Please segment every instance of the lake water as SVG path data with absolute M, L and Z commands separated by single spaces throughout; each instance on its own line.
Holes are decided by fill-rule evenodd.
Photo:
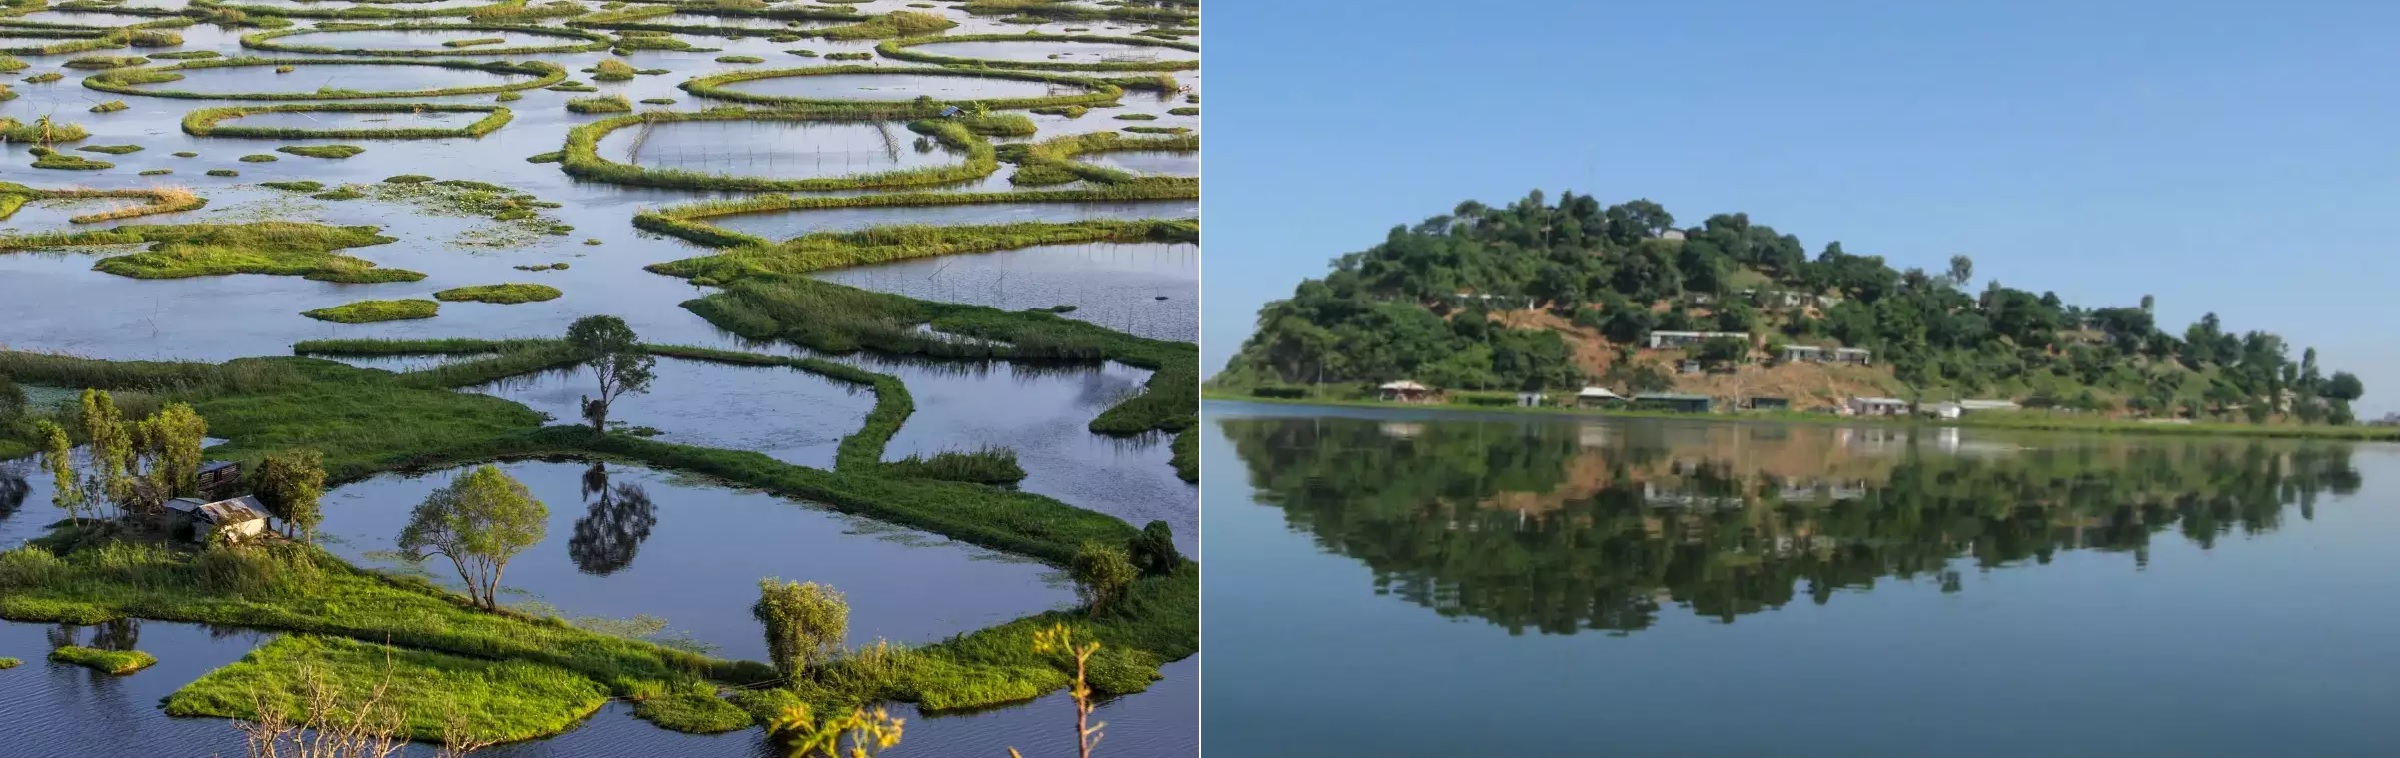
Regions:
M 600 140 L 598 149 L 602 158 L 654 168 L 771 178 L 820 178 L 959 165 L 965 157 L 908 129 L 904 122 L 693 121 L 667 123 L 615 130 Z
M 904 69 L 895 69 L 890 73 L 865 73 L 795 76 L 749 80 L 724 85 L 729 89 L 752 94 L 790 96 L 832 100 L 878 101 L 910 100 L 924 95 L 939 99 L 982 99 L 1027 98 L 1084 93 L 1084 88 L 1071 85 L 1056 85 L 1043 81 L 909 73 Z
M 1897 756 L 2386 755 L 2400 688 L 2400 647 L 2388 580 L 2400 563 L 2388 546 L 2400 530 L 2400 449 L 2386 445 L 1709 422 L 1308 409 L 1213 402 L 1204 410 L 1208 563 L 1205 728 L 1222 752 L 1241 756 L 1658 755 Z
M 642 268 L 706 251 L 633 228 L 636 211 L 741 194 L 644 188 L 578 180 L 525 157 L 558 150 L 568 129 L 597 117 L 567 112 L 564 101 L 592 94 L 526 89 L 506 127 L 479 138 L 413 140 L 192 137 L 176 124 L 191 109 L 262 102 L 125 96 L 127 111 L 88 113 L 105 95 L 79 85 L 88 72 L 61 66 L 73 57 L 205 50 L 241 57 L 240 30 L 203 24 L 181 29 L 184 45 L 32 57 L 16 78 L 57 71 L 67 78 L 49 84 L 14 83 L 16 114 L 54 114 L 91 132 L 79 145 L 141 145 L 127 155 L 78 154 L 116 164 L 108 170 L 18 176 L 31 186 L 187 187 L 210 201 L 202 210 L 75 227 L 66 218 L 118 205 L 116 201 L 34 202 L 0 225 L 20 233 L 109 226 L 283 220 L 375 225 L 398 241 L 344 252 L 382 265 L 427 273 L 424 281 L 354 286 L 254 274 L 146 282 L 92 271 L 95 260 L 126 249 L 0 254 L 0 346 L 117 359 L 224 359 L 289 353 L 295 340 L 356 337 L 551 337 L 583 314 L 618 314 L 648 341 L 808 355 L 793 346 L 746 344 L 678 306 L 710 291 Z M 573 537 L 596 505 L 582 497 L 578 464 L 523 464 L 555 511 L 551 537 L 510 570 L 510 602 L 544 601 L 571 615 L 655 614 L 728 654 L 759 643 L 739 592 L 767 573 L 829 580 L 853 593 L 855 633 L 925 641 L 1071 601 L 1049 568 L 1006 560 L 905 530 L 874 528 L 788 500 L 611 466 L 612 480 L 641 482 L 656 505 L 649 537 L 628 540 L 640 518 L 594 518 L 582 551 Z M 1197 488 L 1174 479 L 1164 440 L 1118 440 L 1088 433 L 1083 424 L 1149 374 L 1119 365 L 1050 371 L 852 358 L 907 381 L 918 405 L 891 454 L 1001 443 L 1017 446 L 1030 475 L 1024 487 L 1135 522 L 1167 519 L 1187 552 L 1197 550 Z M 0 755 L 240 755 L 239 741 L 224 721 L 165 719 L 157 698 L 250 649 L 254 639 L 214 643 L 206 630 L 152 622 L 140 641 L 162 664 L 107 687 L 45 673 L 40 627 L 0 624 L 0 653 L 30 662 L 0 676 Z M 622 402 L 618 418 L 661 429 L 666 440 L 740 448 L 810 465 L 829 465 L 833 442 L 856 428 L 873 398 L 799 372 L 661 361 L 659 391 Z M 670 73 L 596 84 L 600 95 L 676 99 L 676 110 L 714 106 L 675 85 L 717 71 L 830 64 L 786 51 L 873 52 L 876 40 L 796 42 L 679 35 L 712 51 L 506 55 L 507 60 L 556 62 L 586 82 L 585 68 L 609 59 Z M 284 179 L 367 185 L 403 173 L 501 184 L 561 205 L 540 214 L 575 228 L 552 236 L 406 199 L 320 200 L 259 185 Z M 1010 744 L 1042 757 L 1068 751 L 1063 694 L 1012 708 L 914 718 L 897 756 L 979 754 Z M 504 756 L 761 756 L 759 731 L 701 738 L 659 730 L 611 704 L 574 732 L 489 753 Z M 523 80 L 422 66 L 302 66 L 288 75 L 263 67 L 198 72 L 144 89 L 299 92 L 326 86 L 387 90 Z M 1103 755 L 1192 756 L 1197 750 L 1197 659 L 1175 663 L 1151 691 L 1112 702 L 1101 715 L 1117 723 Z M 1044 218 L 1196 216 L 1196 202 L 1086 208 L 1032 204 L 779 214 L 792 225 L 953 224 Z M 559 300 L 513 305 L 446 303 L 434 319 L 348 326 L 303 318 L 300 311 L 367 299 L 423 298 L 445 288 L 511 282 L 542 283 L 564 291 Z M 872 171 L 959 159 L 945 150 L 918 154 L 908 133 L 895 161 L 874 136 L 743 124 L 735 139 L 770 147 L 779 176 L 791 150 L 860 155 Z M 345 487 L 339 505 L 394 500 L 400 507 L 339 513 L 361 559 L 429 480 L 391 476 Z M 482 114 L 313 114 L 258 114 L 228 123 L 299 128 L 461 126 Z M 0 549 L 38 535 L 61 515 L 37 474 L 12 506 L 13 480 L 0 476 Z M 1080 119 L 1035 115 L 1041 138 L 1119 128 L 1114 113 L 1158 113 L 1160 125 L 1197 123 L 1164 113 L 1185 100 L 1139 92 Z M 430 48 L 442 39 L 501 36 L 533 44 L 565 41 L 498 33 L 341 31 L 286 37 L 291 44 Z M 552 385 L 542 376 L 510 389 L 485 388 L 571 420 L 584 375 Z M 1090 26 L 1097 33 L 1129 34 L 1137 25 L 1076 22 L 1015 25 L 945 7 L 961 35 Z M 350 159 L 237 160 L 281 146 L 340 143 L 367 148 Z M 879 88 L 989 82 L 905 75 L 864 77 L 846 90 L 862 96 L 905 97 Z M 960 269 L 1026 282 L 1055 275 L 1064 258 L 1043 257 L 1020 276 L 976 261 Z M 88 24 L 156 19 L 50 10 L 22 18 Z M 713 587 L 644 606 L 649 582 Z M 401 370 L 438 364 L 443 358 L 342 359 L 346 363 Z M 1090 265 L 1094 282 L 1127 275 L 1107 254 L 1069 257 Z M 489 94 L 371 101 L 493 104 Z M 255 4 L 333 10 L 358 3 L 257 0 Z M 960 278 L 954 287 L 963 301 L 994 287 Z M 913 10 L 905 0 L 876 0 L 863 13 Z M 27 145 L 9 144 L 0 159 L 23 169 Z M 1009 191 L 1006 167 L 973 190 Z M 684 130 L 695 153 L 721 135 Z M 759 56 L 767 65 L 716 63 L 718 55 Z M 445 0 L 407 10 L 482 5 L 486 0 Z M 653 149 L 675 138 L 682 125 L 656 130 Z M 581 570 L 623 559 L 631 561 L 604 576 Z M 529 273 L 517 267 L 563 262 L 571 269 Z M 698 24 L 756 23 L 722 17 L 690 16 Z M 1176 74 L 1197 93 L 1198 72 Z M 1179 295 L 1158 308 L 1190 307 Z

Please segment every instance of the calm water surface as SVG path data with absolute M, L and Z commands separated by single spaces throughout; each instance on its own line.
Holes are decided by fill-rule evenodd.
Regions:
M 1380 755 L 2185 756 L 2389 754 L 2400 697 L 2400 641 L 2389 582 L 2400 562 L 2389 546 L 2400 530 L 2400 457 L 2393 446 L 1680 421 L 1554 419 L 1210 404 L 1204 446 L 1210 564 L 1205 635 L 1213 652 L 1203 716 L 1219 750 L 1242 756 Z

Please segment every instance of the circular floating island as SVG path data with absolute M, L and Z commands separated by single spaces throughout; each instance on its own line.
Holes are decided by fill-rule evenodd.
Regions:
M 572 28 L 497 24 L 327 24 L 309 28 L 289 28 L 254 33 L 241 37 L 241 46 L 262 51 L 303 54 L 402 57 L 481 56 L 592 52 L 609 48 L 614 42 L 606 35 Z M 294 38 L 321 35 L 349 35 L 366 37 L 359 46 L 304 44 Z
M 883 57 L 916 62 L 1004 69 L 1076 71 L 1170 71 L 1198 69 L 1200 46 L 1184 42 L 1149 38 L 1094 35 L 988 34 L 980 35 L 928 36 L 887 40 L 876 49 Z
M 626 185 L 745 191 L 812 191 L 876 189 L 951 184 L 977 180 L 991 175 L 998 167 L 994 145 L 959 121 L 936 119 L 909 121 L 812 112 L 722 110 L 695 112 L 654 111 L 604 119 L 571 129 L 560 162 L 563 170 L 580 179 Z M 629 164 L 602 158 L 601 143 L 613 132 L 636 126 L 643 128 L 642 145 L 662 139 L 672 142 L 681 138 L 675 130 L 706 122 L 780 123 L 798 127 L 817 125 L 837 132 L 801 139 L 762 133 L 753 140 L 764 146 L 753 152 L 737 146 L 716 161 L 706 154 L 680 155 L 668 161 L 645 161 L 637 153 Z M 881 129 L 874 142 L 887 143 L 901 156 L 873 167 L 889 170 L 853 172 L 848 158 L 786 155 L 773 150 L 778 145 L 842 144 L 863 139 L 849 132 L 869 128 Z M 711 171 L 717 162 L 730 166 L 738 160 L 771 166 L 832 167 L 844 175 L 801 178 L 746 175 Z M 938 149 L 964 157 L 960 162 L 933 160 L 902 147 L 908 135 L 897 130 L 904 124 L 907 131 L 924 135 L 924 150 Z M 838 150 L 830 156 L 848 156 Z
M 772 105 L 861 106 L 921 103 L 1007 109 L 1114 103 L 1124 92 L 1118 85 L 1098 79 L 1035 72 L 931 68 L 895 68 L 859 65 L 729 71 L 691 79 L 679 86 L 690 94 L 714 99 Z M 773 91 L 754 91 L 731 86 L 752 82 L 765 82 Z
M 109 70 L 82 80 L 85 87 L 114 94 L 191 99 L 244 100 L 342 100 L 484 94 L 544 87 L 565 80 L 565 70 L 554 64 L 539 62 L 494 62 L 436 61 L 377 58 L 242 58 L 189 60 L 172 66 L 155 68 L 143 67 Z M 494 84 L 457 84 L 409 90 L 353 90 L 334 85 L 336 81 L 357 79 L 353 66 L 406 67 L 427 72 L 529 77 L 521 80 Z M 318 83 L 315 90 L 268 92 L 204 92 L 145 88 L 141 86 L 185 81 L 188 76 L 251 69 L 270 69 L 263 81 L 275 81 L 277 75 L 308 73 L 294 83 Z M 327 77 L 321 68 L 328 68 L 337 75 Z

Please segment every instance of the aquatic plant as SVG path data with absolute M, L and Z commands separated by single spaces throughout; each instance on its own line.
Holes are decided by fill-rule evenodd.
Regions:
M 1023 186 L 1047 186 L 1079 180 L 1109 186 L 1157 185 L 1174 186 L 1198 184 L 1197 176 L 1139 175 L 1073 159 L 1081 155 L 1103 152 L 1141 151 L 1158 152 L 1191 152 L 1200 149 L 1198 136 L 1131 137 L 1106 131 L 1063 136 L 1039 142 L 1006 145 L 1000 151 L 1000 157 L 1020 167 L 1010 178 L 1012 184 Z
M 1198 53 L 1200 46 L 1179 41 L 1147 38 L 1068 34 L 978 34 L 919 36 L 884 41 L 875 48 L 882 57 L 929 64 L 1004 69 L 1071 71 L 1173 71 L 1198 69 L 1200 61 L 1190 59 L 1178 60 L 1067 62 L 1053 60 L 1023 61 L 945 56 L 911 49 L 929 43 L 954 42 L 1001 42 L 1035 44 L 1062 44 L 1094 43 L 1165 48 Z
M 344 159 L 365 152 L 365 148 L 349 145 L 314 145 L 310 146 L 286 146 L 277 148 L 278 152 L 306 157 L 333 159 Z
M 78 151 L 119 155 L 142 151 L 143 147 L 136 145 L 88 145 L 76 147 Z
M 587 69 L 595 81 L 624 81 L 633 79 L 637 72 L 632 66 L 621 61 L 612 58 L 600 60 L 592 69 Z
M 206 175 L 214 177 L 239 177 L 238 171 L 231 169 L 210 169 L 205 172 Z
M 335 138 L 394 139 L 427 139 L 461 137 L 479 137 L 497 130 L 511 121 L 514 113 L 502 106 L 420 103 L 311 103 L 267 106 L 237 106 L 202 108 L 186 114 L 182 121 L 182 130 L 193 136 L 292 139 Z M 460 127 L 406 127 L 402 128 L 356 127 L 321 128 L 255 127 L 223 123 L 260 113 L 380 113 L 403 114 L 438 113 L 486 113 L 482 119 Z
M 36 157 L 31 166 L 37 169 L 64 170 L 103 170 L 115 167 L 113 163 L 59 153 L 49 148 L 37 146 L 28 151 Z
M 246 48 L 280 53 L 392 57 L 496 56 L 582 53 L 607 49 L 613 42 L 607 35 L 570 28 L 527 24 L 476 23 L 405 23 L 385 25 L 341 24 L 267 31 L 244 35 L 239 43 Z M 507 42 L 506 38 L 496 37 L 444 41 L 442 49 L 402 48 L 344 48 L 327 45 L 306 45 L 282 40 L 299 35 L 348 32 L 436 32 L 440 31 L 487 31 L 561 39 L 558 43 L 492 47 Z
M 813 30 L 815 35 L 830 40 L 881 39 L 899 37 L 918 37 L 924 35 L 933 35 L 958 26 L 957 22 L 938 14 L 907 11 L 894 11 L 858 23 Z
M 302 276 L 312 280 L 345 283 L 371 283 L 421 280 L 425 275 L 405 270 L 378 268 L 371 262 L 333 252 L 342 249 L 395 242 L 368 226 L 340 227 L 306 223 L 272 221 L 239 224 L 127 225 L 95 230 L 0 236 L 0 252 L 80 246 L 150 244 L 150 250 L 104 258 L 93 267 L 101 272 L 141 279 L 167 279 L 236 274 Z
M 431 300 L 367 300 L 348 303 L 343 305 L 304 311 L 300 314 L 318 320 L 352 324 L 399 320 L 432 318 L 437 315 L 439 303 Z
M 71 217 L 69 223 L 86 224 L 196 209 L 206 205 L 207 200 L 186 189 L 178 187 L 155 187 L 144 189 L 39 188 L 0 181 L 0 219 L 4 219 L 15 212 L 25 201 L 37 199 L 76 199 L 117 198 L 146 200 L 146 203 L 132 204 Z
M 277 156 L 269 154 L 251 154 L 242 156 L 238 160 L 242 162 L 260 163 L 267 162 L 275 162 L 279 160 Z
M 505 284 L 461 287 L 438 291 L 433 296 L 438 300 L 448 302 L 476 302 L 496 304 L 512 304 L 547 301 L 560 297 L 563 293 L 555 287 L 536 284 L 511 283 Z
M 886 120 L 875 110 L 840 111 L 719 109 L 695 112 L 653 111 L 598 120 L 569 130 L 561 162 L 563 171 L 578 178 L 628 185 L 732 190 L 797 191 L 907 187 L 970 181 L 988 175 L 998 167 L 991 143 L 954 121 L 924 120 L 909 122 L 908 129 L 924 134 L 966 158 L 961 164 L 837 177 L 800 179 L 737 176 L 672 169 L 652 168 L 606 160 L 599 155 L 598 143 L 608 132 L 639 125 L 691 121 L 838 121 Z
M 1074 105 L 1095 105 L 1115 103 L 1124 91 L 1119 85 L 1105 80 L 1037 72 L 936 68 L 893 69 L 868 65 L 841 65 L 785 69 L 750 69 L 721 72 L 688 80 L 678 86 L 694 95 L 718 100 L 784 106 L 865 107 L 860 100 L 751 93 L 727 87 L 740 82 L 808 76 L 863 74 L 901 77 L 920 76 L 981 78 L 1039 82 L 1077 87 L 1084 92 L 1035 97 L 944 100 L 925 99 L 910 104 L 936 112 L 941 105 L 1003 109 Z
M 141 56 L 85 56 L 71 59 L 61 64 L 66 67 L 80 69 L 110 69 L 145 65 L 151 61 Z
M 609 689 L 588 676 L 560 666 L 520 660 L 496 661 L 324 636 L 288 635 L 276 638 L 232 664 L 216 669 L 171 694 L 162 704 L 167 715 L 183 717 L 205 716 L 257 720 L 262 705 L 294 720 L 306 719 L 307 693 L 317 685 L 364 690 L 367 683 L 392 681 L 384 702 L 395 711 L 399 738 L 434 741 L 463 740 L 476 744 L 525 740 L 554 735 L 576 727 L 608 699 Z M 359 703 L 369 696 L 361 690 L 336 696 L 337 702 Z
M 104 673 L 116 675 L 131 674 L 153 665 L 158 661 L 153 655 L 137 650 L 118 651 L 68 645 L 53 649 L 49 655 L 50 661 L 79 665 Z
M 882 464 L 887 475 L 910 478 L 938 479 L 996 485 L 1010 485 L 1021 481 L 1028 475 L 1019 464 L 1014 450 L 997 446 L 987 446 L 967 451 L 943 451 L 928 457 L 913 454 L 903 459 Z
M 319 182 L 311 180 L 298 180 L 296 181 L 272 181 L 260 183 L 265 187 L 282 190 L 301 192 L 315 192 L 323 189 L 324 185 Z
M 331 58 L 261 58 L 243 57 L 184 61 L 171 66 L 115 69 L 85 78 L 82 83 L 88 88 L 118 94 L 191 99 L 253 100 L 313 100 L 423 97 L 492 93 L 548 86 L 565 79 L 565 69 L 547 62 L 477 62 L 438 60 Z M 533 77 L 507 83 L 408 91 L 366 91 L 327 87 L 311 92 L 253 92 L 207 93 L 145 88 L 138 85 L 171 83 L 183 79 L 179 71 L 242 67 L 267 67 L 289 68 L 296 65 L 323 66 L 365 65 L 388 66 L 421 66 Z
M 564 106 L 571 112 L 588 114 L 607 113 L 623 113 L 632 111 L 632 104 L 621 95 L 604 97 L 570 98 Z
M 113 100 L 100 103 L 91 107 L 89 111 L 95 113 L 105 113 L 121 111 L 130 108 L 123 100 Z

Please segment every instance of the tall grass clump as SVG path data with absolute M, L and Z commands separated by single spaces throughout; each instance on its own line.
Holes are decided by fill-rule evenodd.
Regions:
M 1006 447 L 986 446 L 970 451 L 945 451 L 926 457 L 914 454 L 900 460 L 886 463 L 884 469 L 889 475 L 910 478 L 936 479 L 996 485 L 1011 485 L 1023 480 L 1027 474 L 1020 466 L 1015 451 Z

